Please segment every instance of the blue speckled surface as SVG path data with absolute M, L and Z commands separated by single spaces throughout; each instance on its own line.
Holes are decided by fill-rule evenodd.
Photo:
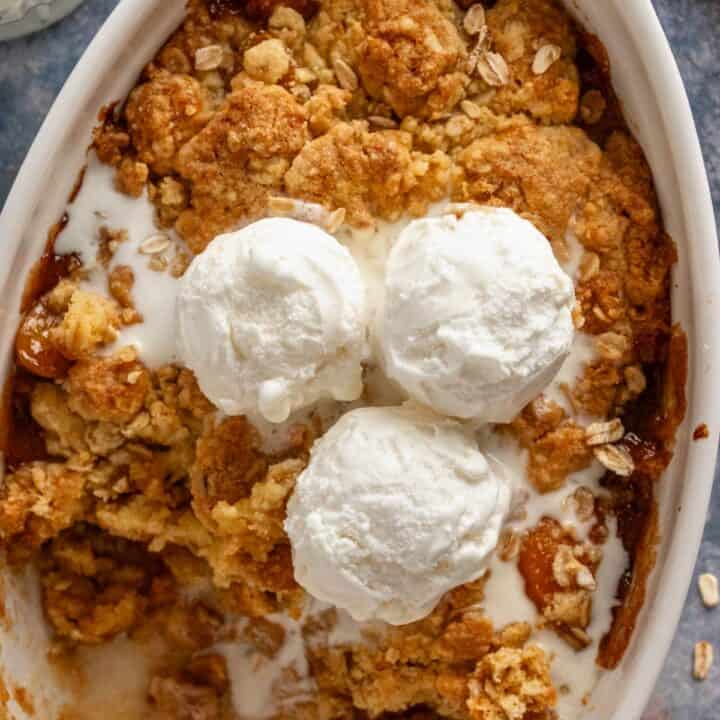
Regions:
M 102 22 L 116 4 L 118 0 L 90 0 L 69 18 L 37 36 L 0 45 L 0 203 L 4 201 L 23 158 L 47 111 L 68 74 Z M 674 50 L 691 99 L 710 177 L 716 209 L 720 213 L 720 0 L 653 0 Z M 703 684 L 692 681 L 690 670 L 693 644 L 698 639 L 714 640 L 720 651 L 720 610 L 704 610 L 694 584 L 690 589 L 683 617 L 645 720 L 717 720 L 720 716 L 720 663 L 716 663 L 709 680 Z M 695 573 L 711 571 L 720 575 L 720 505 L 714 496 Z

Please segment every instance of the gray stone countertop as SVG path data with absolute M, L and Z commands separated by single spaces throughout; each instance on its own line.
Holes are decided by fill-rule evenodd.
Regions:
M 66 78 L 94 34 L 116 4 L 118 0 L 89 0 L 69 17 L 38 35 L 0 45 L 0 204 L 4 202 L 19 167 L 46 113 Z M 653 0 L 680 66 L 692 104 L 710 178 L 716 211 L 720 214 L 720 0 Z M 716 663 L 708 681 L 701 683 L 694 682 L 691 675 L 692 648 L 696 640 L 715 640 L 717 651 L 720 647 L 720 610 L 708 611 L 701 605 L 695 583 L 689 591 L 683 615 L 670 653 L 644 720 L 715 720 L 720 717 L 720 663 Z M 696 568 L 696 575 L 707 570 L 720 574 L 720 502 L 715 492 L 705 529 L 705 535 Z

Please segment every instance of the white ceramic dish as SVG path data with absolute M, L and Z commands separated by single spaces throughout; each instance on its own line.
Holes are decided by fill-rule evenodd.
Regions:
M 647 600 L 632 642 L 619 670 L 604 677 L 593 697 L 594 706 L 586 717 L 600 720 L 630 720 L 640 717 L 667 653 L 685 598 L 703 528 L 713 479 L 720 413 L 716 400 L 720 395 L 720 339 L 715 328 L 720 299 L 720 267 L 712 205 L 694 123 L 677 67 L 649 0 L 567 0 L 572 12 L 605 43 L 611 59 L 615 86 L 624 105 L 631 128 L 644 147 L 653 170 L 667 228 L 678 245 L 680 257 L 673 284 L 673 314 L 688 334 L 690 351 L 687 419 L 679 431 L 676 456 L 660 487 L 662 541 L 658 563 L 650 584 Z M 19 299 L 28 270 L 43 250 L 48 227 L 60 217 L 83 159 L 98 109 L 107 102 L 124 97 L 134 83 L 142 67 L 183 18 L 183 0 L 122 0 L 83 56 L 48 115 L 20 171 L 0 219 L 0 379 L 6 375 L 18 318 Z M 6 686 L 22 685 L 32 691 L 36 719 L 55 720 L 66 693 L 52 683 L 45 652 L 47 641 L 32 576 L 5 578 L 5 601 L 10 629 L 0 630 L 0 663 Z M 692 443 L 690 430 L 702 421 L 710 427 L 710 439 Z M 17 719 L 28 717 L 12 699 L 8 707 Z

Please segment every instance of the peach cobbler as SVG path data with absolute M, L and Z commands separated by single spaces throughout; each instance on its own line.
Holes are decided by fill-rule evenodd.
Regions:
M 620 663 L 642 606 L 657 542 L 655 486 L 671 458 L 675 432 L 685 410 L 686 338 L 671 322 L 670 276 L 677 252 L 664 230 L 648 164 L 622 119 L 604 48 L 554 0 L 189 0 L 185 21 L 150 61 L 125 101 L 103 109 L 81 178 L 28 283 L 3 410 L 0 541 L 11 569 L 36 575 L 56 673 L 73 696 L 59 717 L 249 720 L 384 718 L 478 720 L 573 720 L 593 710 L 592 691 L 600 675 Z

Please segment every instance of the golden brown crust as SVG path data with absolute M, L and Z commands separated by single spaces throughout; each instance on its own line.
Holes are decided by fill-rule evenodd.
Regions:
M 584 428 L 567 418 L 561 407 L 541 396 L 530 404 L 513 420 L 508 429 L 529 452 L 527 470 L 528 478 L 539 492 L 543 493 L 555 490 L 562 486 L 569 474 L 583 469 L 589 465 L 592 459 L 592 452 L 586 441 Z
M 453 190 L 454 200 L 509 207 L 530 220 L 556 245 L 564 245 L 566 232 L 580 200 L 587 194 L 602 157 L 602 151 L 580 130 L 573 127 L 539 127 L 532 125 L 477 140 L 458 155 L 458 175 Z
M 486 697 L 486 668 L 493 666 L 499 669 L 500 651 L 513 650 L 513 659 L 523 658 L 521 664 L 533 677 L 533 685 L 537 692 L 538 708 L 545 702 L 548 709 L 554 705 L 554 690 L 548 674 L 548 661 L 543 651 L 526 644 L 531 634 L 530 626 L 523 623 L 513 624 L 496 633 L 491 622 L 477 608 L 482 599 L 484 581 L 480 580 L 453 591 L 427 618 L 412 624 L 392 629 L 374 645 L 332 648 L 325 646 L 314 637 L 314 631 L 322 637 L 322 626 L 310 630 L 309 641 L 311 667 L 321 692 L 340 699 L 351 698 L 353 706 L 363 709 L 372 717 L 388 712 L 407 713 L 412 718 L 412 709 L 419 705 L 427 708 L 432 716 L 463 719 L 482 718 L 480 696 Z M 490 697 L 497 699 L 506 691 L 520 697 L 526 694 L 517 684 L 511 691 L 510 685 L 520 679 L 501 678 L 499 673 L 489 683 L 506 684 L 504 688 L 489 688 Z
M 23 466 L 5 478 L 0 495 L 0 535 L 3 545 L 18 555 L 18 559 L 25 559 L 44 542 L 83 518 L 88 510 L 85 488 L 87 480 L 84 474 L 72 470 L 60 463 L 34 462 Z
M 555 705 L 557 695 L 550 679 L 550 668 L 545 654 L 541 648 L 532 645 L 523 649 L 503 648 L 494 653 L 488 654 L 479 664 L 470 683 L 470 696 L 468 704 L 472 720 L 520 720 L 524 718 L 547 717 Z
M 367 35 L 359 50 L 358 70 L 365 89 L 370 96 L 388 103 L 398 115 L 440 113 L 452 107 L 462 95 L 466 78 L 459 71 L 459 62 L 466 54 L 465 46 L 454 23 L 449 20 L 432 0 L 363 0 L 359 3 L 363 11 L 364 25 Z
M 366 122 L 336 123 L 328 133 L 307 144 L 293 162 L 285 178 L 287 191 L 292 195 L 333 208 L 343 207 L 347 212 L 347 220 L 354 225 L 372 225 L 374 216 L 389 219 L 397 218 L 403 208 L 420 214 L 432 200 L 439 200 L 448 181 L 447 158 L 442 154 L 428 156 L 410 152 L 411 139 L 406 133 L 395 131 L 369 132 Z M 423 185 L 425 179 L 431 191 L 426 193 Z M 378 184 L 377 177 L 383 177 L 383 184 Z
M 179 150 L 189 140 L 210 120 L 210 99 L 206 88 L 190 75 L 158 72 L 156 76 L 135 88 L 129 96 L 125 110 L 125 116 L 131 141 L 140 161 L 146 164 L 153 172 L 163 175 L 173 171 Z
M 244 416 L 224 419 L 218 426 L 212 424 L 198 440 L 195 463 L 191 471 L 193 497 L 196 512 L 200 518 L 207 518 L 216 504 L 222 501 L 231 504 L 250 495 L 252 488 L 267 472 L 268 460 L 260 451 L 260 435 Z
M 69 297 L 62 319 L 59 324 L 50 331 L 49 336 L 51 341 L 62 354 L 71 359 L 78 359 L 88 356 L 100 346 L 112 342 L 117 336 L 117 329 L 121 323 L 119 309 L 115 303 L 96 293 L 75 289 Z
M 269 190 L 279 187 L 293 155 L 301 150 L 307 139 L 306 111 L 282 88 L 248 82 L 227 97 L 226 104 L 201 131 L 181 148 L 176 163 L 178 173 L 190 184 L 189 208 L 179 215 L 176 228 L 195 252 L 200 252 L 211 239 L 242 219 L 256 217 L 263 212 Z
M 510 72 L 510 83 L 497 89 L 489 105 L 497 113 L 508 115 L 520 112 L 526 113 L 545 124 L 570 124 L 574 119 L 578 109 L 580 84 L 578 71 L 575 64 L 576 42 L 571 19 L 560 5 L 553 0 L 526 2 L 519 0 L 500 0 L 487 14 L 487 22 L 494 49 L 506 59 Z M 548 44 L 560 48 L 562 55 L 544 73 L 536 74 L 533 70 L 533 63 L 538 52 Z
M 82 528 L 67 532 L 54 539 L 44 552 L 41 562 L 41 580 L 43 591 L 43 603 L 48 619 L 58 636 L 79 643 L 96 644 L 133 629 L 145 618 L 145 613 L 174 599 L 174 590 L 170 578 L 165 575 L 160 560 L 149 555 L 143 547 L 119 538 L 110 538 L 96 530 Z
M 127 423 L 136 415 L 141 408 L 150 384 L 150 375 L 138 359 L 134 349 L 126 348 L 109 358 L 94 358 L 77 362 L 71 369 L 68 375 L 68 387 L 71 409 L 85 419 L 118 423 Z

